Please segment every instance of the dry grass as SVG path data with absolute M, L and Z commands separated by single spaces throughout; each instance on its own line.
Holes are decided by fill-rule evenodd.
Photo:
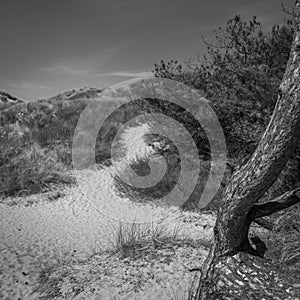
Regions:
M 289 209 L 273 216 L 274 220 L 275 226 L 273 230 L 267 234 L 264 238 L 266 240 L 268 248 L 267 254 L 268 258 L 280 263 L 284 269 L 289 271 L 300 280 L 300 206 L 298 205 Z
M 12 196 L 27 195 L 42 192 L 48 190 L 52 184 L 69 184 L 74 182 L 71 176 L 66 174 L 66 169 L 59 161 L 59 159 L 56 153 L 42 148 L 36 144 L 32 144 L 25 149 L 22 153 L 12 159 L 9 164 L 1 166 L 1 178 L 2 176 L 0 191 L 1 195 L 8 196 Z
M 27 195 L 43 192 L 50 189 L 51 185 L 56 184 L 69 184 L 74 182 L 74 179 L 66 173 L 67 168 L 62 162 L 61 152 L 64 157 L 65 155 L 65 151 L 58 151 L 58 149 L 52 150 L 49 148 L 43 148 L 38 144 L 30 139 L 30 134 L 26 133 L 26 128 L 21 129 L 17 126 L 11 126 L 6 128 L 6 131 L 1 132 L 0 159 L 0 197 Z
M 119 223 L 119 226 L 113 230 L 114 234 L 113 239 L 111 242 L 113 249 L 114 253 L 119 253 L 122 258 L 130 257 L 149 248 L 150 245 L 153 249 L 159 245 L 168 242 L 175 241 L 178 237 L 180 229 L 180 225 L 177 225 L 172 231 L 168 230 L 167 225 L 162 225 L 151 223 L 142 224 L 133 222 L 134 223 Z
M 202 261 L 206 252 L 201 249 L 201 241 L 192 241 L 188 236 L 184 238 L 179 238 L 180 226 L 169 229 L 163 224 L 156 224 L 120 223 L 114 229 L 111 242 L 112 250 L 95 253 L 89 258 L 81 261 L 65 257 L 61 259 L 54 265 L 48 265 L 41 271 L 35 286 L 34 294 L 40 299 L 46 300 L 51 299 L 96 299 L 170 299 L 178 300 L 186 298 L 191 283 L 192 277 L 188 269 L 194 266 L 195 260 Z

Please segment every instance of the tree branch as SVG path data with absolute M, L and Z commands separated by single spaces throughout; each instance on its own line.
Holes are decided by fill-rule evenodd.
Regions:
M 274 213 L 287 208 L 298 203 L 300 203 L 300 188 L 297 188 L 297 189 L 287 192 L 280 196 L 269 202 L 259 204 L 255 204 L 250 210 L 248 214 L 248 218 L 252 221 L 258 218 L 270 215 Z
M 290 10 L 287 8 L 286 7 L 283 3 L 281 3 L 281 7 L 282 11 L 288 15 L 291 15 L 289 16 L 295 17 L 296 15 L 294 7 L 292 10 Z
M 272 231 L 274 227 L 274 225 L 271 221 L 266 218 L 259 218 L 252 221 L 255 223 L 261 227 L 262 227 L 270 231 Z

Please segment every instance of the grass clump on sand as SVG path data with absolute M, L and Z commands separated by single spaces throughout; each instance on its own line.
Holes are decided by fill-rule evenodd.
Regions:
M 206 253 L 199 245 L 200 241 L 192 241 L 188 235 L 182 235 L 180 225 L 175 224 L 171 227 L 166 224 L 158 224 L 120 223 L 112 228 L 111 243 L 111 248 L 107 250 L 98 252 L 83 260 L 73 258 L 61 261 L 54 266 L 48 265 L 41 271 L 36 283 L 34 292 L 42 299 L 63 299 L 88 299 L 97 297 L 101 299 L 185 299 L 188 292 L 192 275 L 188 270 L 194 266 L 196 260 L 200 265 Z
M 0 196 L 4 197 L 11 196 L 29 195 L 45 191 L 50 189 L 51 185 L 56 184 L 62 184 L 75 182 L 71 176 L 66 173 L 67 167 L 63 164 L 61 155 L 62 151 L 41 146 L 31 139 L 30 134 L 16 125 L 12 126 L 8 126 L 1 132 L 0 141 Z
M 145 250 L 154 249 L 160 245 L 169 242 L 176 241 L 180 230 L 180 226 L 176 225 L 174 229 L 170 232 L 165 225 L 159 225 L 151 223 L 141 224 L 133 222 L 134 223 L 120 223 L 118 227 L 114 229 L 114 234 L 113 239 L 111 242 L 113 249 L 114 253 L 119 253 L 121 258 L 143 255 Z

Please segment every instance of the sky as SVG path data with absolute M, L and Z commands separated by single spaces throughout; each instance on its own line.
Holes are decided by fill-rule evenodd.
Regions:
M 201 39 L 202 35 L 209 41 L 213 36 L 213 30 L 225 25 L 227 20 L 237 14 L 247 21 L 255 15 L 267 31 L 273 24 L 281 24 L 287 16 L 281 11 L 281 1 L 289 8 L 293 0 L 142 0 L 1 0 L 0 21 L 0 89 L 26 100 L 49 97 L 69 89 L 87 86 L 102 88 L 133 78 L 150 75 L 156 62 L 173 59 L 183 62 L 205 53 L 206 48 Z

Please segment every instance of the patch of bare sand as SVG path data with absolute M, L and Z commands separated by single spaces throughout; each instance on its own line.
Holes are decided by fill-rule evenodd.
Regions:
M 65 189 L 59 198 L 49 201 L 33 201 L 32 197 L 43 197 L 40 195 L 24 197 L 19 205 L 7 205 L 0 202 L 0 282 L 1 290 L 0 299 L 38 299 L 38 294 L 31 295 L 36 282 L 40 275 L 40 271 L 53 266 L 63 265 L 65 261 L 72 260 L 76 262 L 85 260 L 94 254 L 111 248 L 112 233 L 121 220 L 128 222 L 132 221 L 155 220 L 162 224 L 166 224 L 170 230 L 180 224 L 182 236 L 205 240 L 211 239 L 214 217 L 210 215 L 201 215 L 190 213 L 182 213 L 176 208 L 162 208 L 135 204 L 126 199 L 118 197 L 114 192 L 112 177 L 107 168 L 93 172 L 82 171 L 78 176 L 80 185 Z M 126 276 L 118 283 L 122 286 L 127 277 Z M 88 294 L 81 299 L 86 299 L 92 294 Z M 100 264 L 97 272 L 103 269 Z M 95 263 L 98 259 L 94 255 Z M 101 261 L 106 259 L 100 257 Z M 104 263 L 110 265 L 109 261 Z

